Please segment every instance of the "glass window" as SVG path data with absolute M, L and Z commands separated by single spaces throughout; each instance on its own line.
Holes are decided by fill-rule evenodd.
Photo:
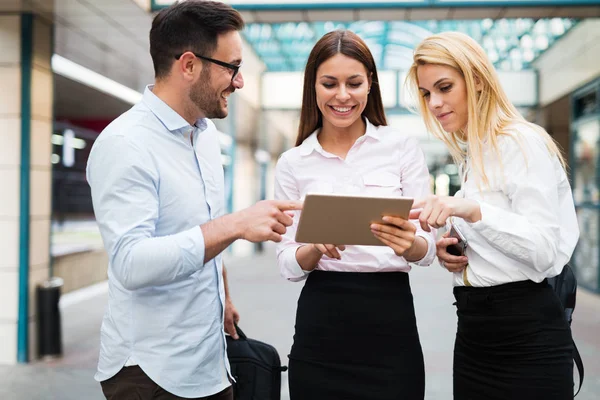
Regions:
M 598 152 L 600 136 L 600 120 L 596 119 L 579 124 L 577 128 L 576 137 L 574 145 L 574 160 L 575 165 L 574 172 L 574 199 L 576 204 L 589 203 L 596 203 L 600 201 L 598 184 L 600 183 L 598 179 Z

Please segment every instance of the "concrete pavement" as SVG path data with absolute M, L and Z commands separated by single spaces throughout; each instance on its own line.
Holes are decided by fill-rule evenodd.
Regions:
M 93 380 L 98 354 L 100 325 L 106 302 L 106 284 L 101 284 L 88 291 L 64 296 L 62 307 L 64 357 L 53 361 L 37 362 L 26 365 L 0 367 L 0 400 L 103 400 L 99 385 Z M 248 336 L 275 345 L 285 365 L 292 341 L 296 303 L 303 283 L 291 283 L 280 278 L 276 265 L 272 247 L 268 245 L 264 254 L 251 257 L 236 258 L 226 255 L 226 262 L 233 300 L 241 315 L 240 325 Z M 452 400 L 452 351 L 456 326 L 456 319 L 449 274 L 436 265 L 426 268 L 415 268 L 411 273 L 411 283 L 414 295 L 420 336 L 425 355 L 426 371 L 426 400 Z M 582 290 L 578 294 L 578 301 L 573 324 L 574 335 L 586 365 L 586 374 L 584 386 L 577 400 L 594 400 L 600 398 L 600 302 L 600 296 Z M 286 373 L 283 373 L 282 399 L 288 399 Z

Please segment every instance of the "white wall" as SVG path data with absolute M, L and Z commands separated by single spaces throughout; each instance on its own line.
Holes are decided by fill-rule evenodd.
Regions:
M 498 73 L 499 79 L 510 101 L 517 107 L 527 107 L 536 106 L 538 102 L 538 75 L 536 71 L 532 70 L 527 70 L 525 71 L 516 71 L 512 72 L 508 71 L 499 71 Z
M 233 211 L 238 211 L 253 205 L 258 199 L 258 190 L 259 184 L 257 166 L 252 151 L 249 147 L 245 146 L 237 146 L 236 150 L 234 166 L 233 199 Z M 254 248 L 254 244 L 242 240 L 238 240 L 232 244 L 232 250 L 234 255 L 239 256 L 246 256 L 252 254 Z
M 428 165 L 445 160 L 447 155 L 449 154 L 444 143 L 428 133 L 424 123 L 420 115 L 415 114 L 387 115 L 388 125 L 398 129 L 402 135 L 412 136 L 418 139 L 420 146 L 424 153 Z
M 263 75 L 262 86 L 262 107 L 268 109 L 300 109 L 302 101 L 303 74 L 299 72 L 268 72 Z
M 380 88 L 382 96 L 382 101 L 385 108 L 394 107 L 398 102 L 398 91 L 396 90 L 398 79 L 396 71 L 378 71 L 379 83 Z
M 266 140 L 262 147 L 271 153 L 274 154 L 287 147 L 292 146 L 295 142 L 298 130 L 299 122 L 299 109 L 293 109 L 289 110 L 263 110 L 265 125 Z
M 133 0 L 139 7 L 148 12 L 150 11 L 151 1 L 149 0 Z
M 255 108 L 260 109 L 261 103 L 261 83 L 262 75 L 266 67 L 263 61 L 258 57 L 254 51 L 244 39 L 243 42 L 243 65 L 240 70 L 244 80 L 244 88 L 238 92 L 240 97 L 246 100 L 249 104 Z
M 534 65 L 539 71 L 540 93 L 540 106 L 545 106 L 566 95 L 600 75 L 600 19 L 588 19 L 581 22 L 537 59 Z

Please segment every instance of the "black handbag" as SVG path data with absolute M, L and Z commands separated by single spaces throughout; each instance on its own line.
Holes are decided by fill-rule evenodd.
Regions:
M 278 352 L 273 346 L 257 340 L 248 338 L 240 328 L 236 325 L 239 340 L 234 340 L 231 336 L 226 336 L 227 344 L 227 352 L 232 374 L 235 380 L 233 384 L 234 400 L 281 400 L 281 373 L 287 370 L 287 366 L 282 366 Z
M 563 307 L 565 313 L 565 317 L 569 324 L 571 325 L 573 312 L 576 304 L 577 280 L 575 275 L 569 265 L 565 265 L 561 273 L 554 277 L 548 279 L 548 283 L 553 289 L 560 301 Z M 575 342 L 573 342 L 573 358 L 579 374 L 579 387 L 575 395 L 576 396 L 579 392 L 583 383 L 584 375 L 584 368 L 581 356 Z

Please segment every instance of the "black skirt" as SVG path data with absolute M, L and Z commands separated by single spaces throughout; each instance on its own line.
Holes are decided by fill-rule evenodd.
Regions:
M 546 282 L 538 283 L 526 281 L 486 288 L 458 287 L 454 289 L 457 307 L 458 327 L 454 353 L 454 399 L 459 400 L 514 400 L 524 399 L 573 400 L 573 349 L 571 332 L 558 298 Z
M 298 302 L 294 340 L 290 356 L 289 369 L 290 400 L 423 400 L 425 384 L 423 356 L 418 334 L 408 274 L 400 272 L 372 273 L 332 272 L 314 271 L 309 275 Z

